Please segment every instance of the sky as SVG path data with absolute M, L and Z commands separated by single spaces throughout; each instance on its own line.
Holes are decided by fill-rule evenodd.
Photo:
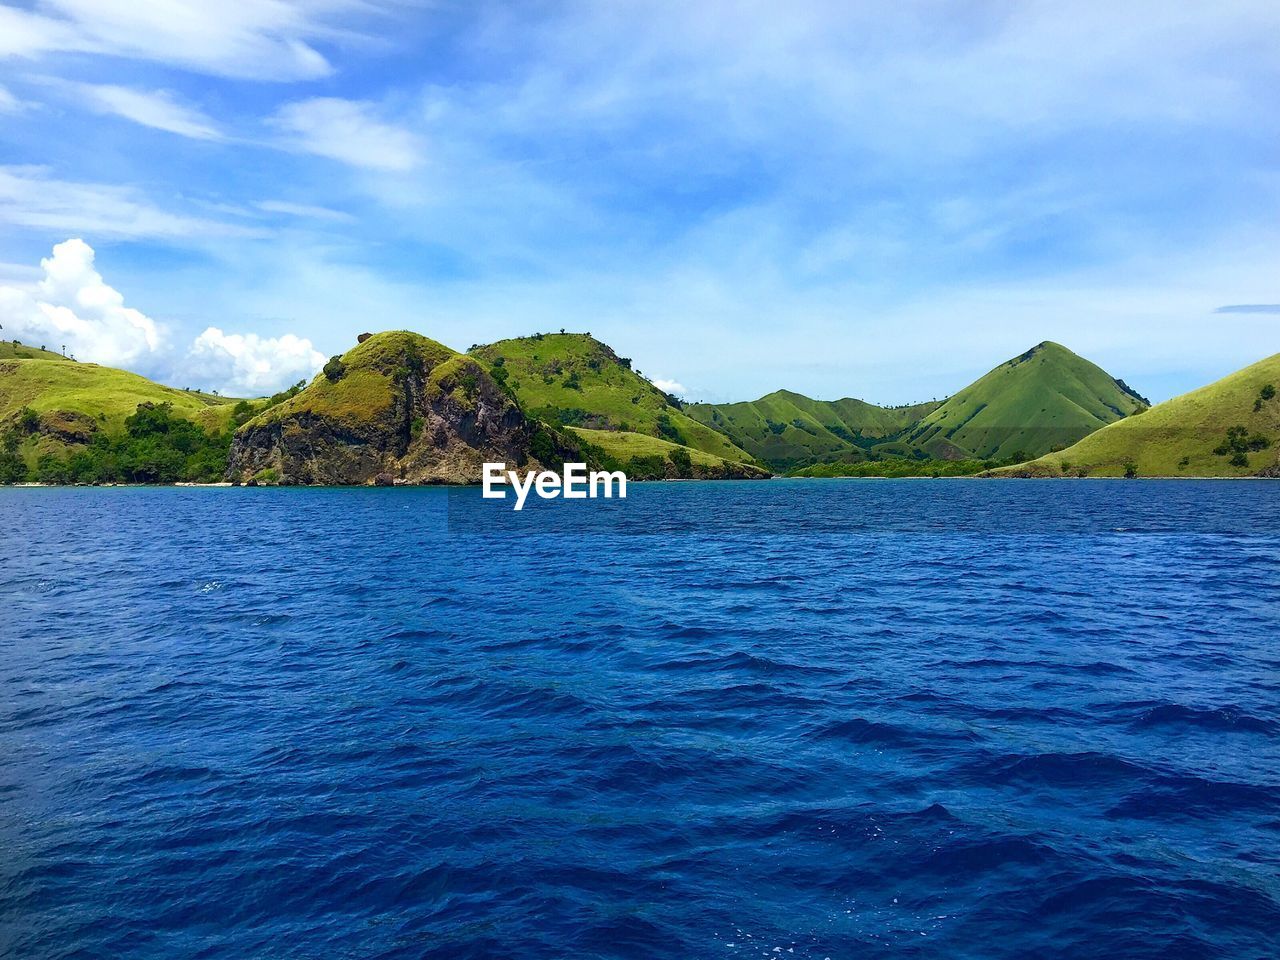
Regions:
M 942 397 L 1043 339 L 1064 343 L 1158 402 L 1280 351 L 1280 5 L 1271 0 L 1079 2 L 858 2 L 451 0 L 0 0 L 0 334 L 183 385 L 258 396 L 310 375 L 363 332 L 407 327 L 457 348 L 543 330 L 590 331 L 667 388 L 693 400 L 746 400 L 783 387 L 827 399 L 851 396 L 888 404 Z

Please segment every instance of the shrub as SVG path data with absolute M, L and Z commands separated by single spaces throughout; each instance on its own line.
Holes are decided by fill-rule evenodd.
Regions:
M 663 413 L 658 416 L 657 423 L 657 427 L 658 433 L 661 438 L 680 445 L 686 445 L 684 437 L 677 427 L 673 424 L 668 414 Z
M 692 460 L 689 451 L 683 447 L 678 447 L 668 452 L 668 458 L 673 465 L 682 476 L 690 476 L 692 473 Z
M 1247 467 L 1249 463 L 1247 455 L 1242 452 L 1236 452 L 1231 458 L 1229 462 L 1232 466 L 1241 467 Z
M 340 356 L 333 356 L 324 366 L 323 371 L 323 375 L 331 382 L 335 383 L 341 380 L 346 372 L 346 367 Z
M 1138 477 L 1138 469 L 1136 463 L 1129 461 L 1125 463 L 1124 472 L 1124 477 L 1127 479 L 1132 479 Z

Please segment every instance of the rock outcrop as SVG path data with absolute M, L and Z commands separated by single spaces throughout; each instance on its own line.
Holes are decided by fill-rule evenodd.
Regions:
M 559 466 L 564 460 L 579 459 L 573 440 L 526 417 L 510 393 L 494 379 L 482 363 L 417 334 L 397 330 L 365 338 L 299 393 L 250 420 L 237 432 L 231 447 L 227 476 L 229 480 L 330 485 L 454 483 L 479 483 L 484 462 L 504 462 L 512 466 Z

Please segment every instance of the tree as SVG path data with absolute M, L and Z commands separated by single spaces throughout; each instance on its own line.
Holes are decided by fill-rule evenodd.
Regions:
M 328 381 L 336 383 L 341 380 L 346 372 L 346 367 L 340 356 L 334 356 L 324 365 L 323 374 Z

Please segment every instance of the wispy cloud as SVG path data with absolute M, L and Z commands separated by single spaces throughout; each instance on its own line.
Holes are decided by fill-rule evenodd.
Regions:
M 88 182 L 65 181 L 52 176 L 45 167 L 0 167 L 0 222 L 44 231 L 128 238 L 159 238 L 192 241 L 217 237 L 262 237 L 264 230 L 167 211 L 153 203 L 134 188 Z
M 74 88 L 89 108 L 97 112 L 116 115 L 144 126 L 199 140 L 219 140 L 223 136 L 213 120 L 200 111 L 177 101 L 173 94 L 167 91 L 143 91 L 115 85 L 77 84 Z
M 274 200 L 258 201 L 255 207 L 264 212 L 278 214 L 290 217 L 347 223 L 354 222 L 356 218 L 348 213 L 317 205 L 303 204 Z
M 33 11 L 0 6 L 0 55 L 35 58 L 48 53 L 71 52 L 108 55 L 160 62 L 210 74 L 266 80 L 303 80 L 326 76 L 333 70 L 328 60 L 315 46 L 319 41 L 338 42 L 353 36 L 349 21 L 385 12 L 391 5 L 383 0 L 256 0 L 166 0 L 162 3 L 128 0 L 46 0 Z
M 368 102 L 325 97 L 315 98 L 286 105 L 271 119 L 271 124 L 288 136 L 287 143 L 297 149 L 333 159 L 355 167 L 395 172 L 409 171 L 418 164 L 420 147 L 417 137 L 408 130 L 385 121 L 378 116 L 376 105 Z
M 1236 304 L 1220 306 L 1214 312 L 1218 314 L 1280 314 L 1280 304 Z
M 0 86 L 0 113 L 11 113 L 17 111 L 21 105 L 19 100 L 4 86 Z

